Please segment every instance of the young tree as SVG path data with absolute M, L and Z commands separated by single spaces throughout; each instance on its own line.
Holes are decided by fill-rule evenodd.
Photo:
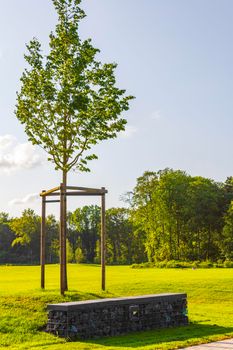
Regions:
M 79 6 L 82 0 L 52 0 L 58 15 L 58 23 L 55 29 L 50 35 L 49 43 L 50 49 L 47 55 L 42 54 L 40 42 L 35 38 L 27 45 L 28 53 L 24 56 L 29 66 L 24 72 L 21 78 L 21 90 L 17 95 L 16 116 L 25 127 L 25 131 L 30 141 L 34 144 L 41 146 L 49 155 L 48 160 L 53 162 L 56 170 L 62 170 L 62 181 L 65 192 L 67 183 L 67 174 L 72 169 L 77 169 L 81 171 L 89 171 L 87 161 L 97 158 L 97 155 L 89 152 L 92 146 L 104 140 L 117 137 L 117 133 L 125 129 L 126 120 L 120 117 L 121 113 L 129 109 L 129 101 L 133 96 L 125 96 L 125 91 L 116 87 L 116 81 L 114 73 L 117 64 L 101 64 L 96 57 L 100 50 L 93 47 L 90 39 L 82 41 L 78 32 L 80 20 L 86 16 L 84 12 Z M 66 217 L 66 207 L 63 215 Z
M 25 130 L 31 142 L 41 146 L 49 155 L 49 159 L 55 164 L 55 168 L 62 170 L 64 184 L 66 180 L 68 171 L 74 168 L 84 171 L 89 171 L 86 162 L 98 156 L 86 153 L 92 146 L 103 140 L 116 137 L 117 133 L 125 128 L 126 120 L 118 117 L 122 112 L 128 110 L 131 96 L 125 96 L 125 90 L 117 89 L 114 73 L 117 64 L 102 64 L 95 58 L 99 50 L 93 47 L 90 39 L 81 42 L 78 32 L 79 22 L 85 15 L 79 6 L 81 0 L 52 0 L 57 11 L 59 20 L 54 33 L 50 33 L 50 51 L 48 55 L 42 56 L 41 45 L 35 37 L 27 46 L 28 52 L 25 58 L 30 67 L 24 71 L 21 80 L 22 84 L 21 90 L 17 95 L 16 117 L 25 125 Z

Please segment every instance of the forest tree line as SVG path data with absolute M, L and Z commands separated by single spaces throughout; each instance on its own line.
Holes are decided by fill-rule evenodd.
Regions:
M 127 208 L 111 208 L 106 211 L 106 222 L 107 238 L 106 242 L 107 254 L 107 263 L 112 264 L 126 264 L 175 260 L 188 261 L 204 261 L 233 260 L 233 177 L 228 177 L 224 183 L 198 176 L 193 177 L 180 170 L 166 169 L 156 172 L 146 172 L 137 179 L 136 185 L 132 192 L 125 193 L 124 200 L 127 204 Z M 0 264 L 39 264 L 40 229 L 41 219 L 31 208 L 23 211 L 22 216 L 12 218 L 6 213 L 0 213 Z M 100 208 L 94 205 L 78 208 L 73 212 L 68 212 L 67 223 L 67 253 L 68 261 L 74 263 L 100 263 Z M 52 214 L 46 217 L 46 263 L 59 263 L 59 223 Z

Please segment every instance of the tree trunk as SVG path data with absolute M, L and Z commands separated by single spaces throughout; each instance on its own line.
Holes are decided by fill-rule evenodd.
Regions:
M 60 287 L 61 295 L 64 295 L 64 292 L 68 289 L 67 278 L 67 271 L 66 252 L 66 178 L 67 174 L 63 171 L 63 180 L 65 183 L 61 183 L 60 188 L 60 240 L 59 238 L 60 246 Z
M 64 118 L 64 130 L 63 151 L 63 160 L 62 181 L 62 189 L 63 193 L 61 197 L 63 197 L 61 209 L 61 222 L 62 228 L 61 230 L 63 246 L 61 249 L 62 249 L 63 260 L 62 265 L 63 263 L 63 273 L 62 271 L 63 279 L 63 292 L 68 290 L 67 273 L 67 255 L 66 248 L 67 226 L 67 201 L 66 196 L 67 188 L 66 190 L 67 184 L 67 165 L 68 161 L 67 150 L 67 116 L 65 113 Z
M 64 226 L 65 228 L 64 209 L 64 187 L 63 183 L 61 183 L 60 188 L 60 237 L 59 241 L 60 245 L 60 289 L 61 295 L 64 295 L 65 289 L 65 233 Z
M 172 230 L 170 225 L 169 228 L 169 245 L 170 255 L 169 260 L 172 260 L 173 256 L 172 241 Z
M 208 236 L 207 251 L 207 255 L 206 259 L 209 260 L 210 258 L 210 254 L 211 248 L 210 250 L 211 242 L 211 227 L 209 224 L 208 232 Z
M 64 229 L 64 267 L 64 283 L 65 291 L 69 290 L 68 289 L 67 270 L 67 254 L 66 247 L 67 229 L 67 202 L 66 195 L 67 177 L 67 172 L 63 170 L 63 177 L 64 195 L 64 206 L 63 211 Z
M 178 218 L 176 220 L 177 228 L 176 226 L 177 232 L 177 248 L 176 255 L 178 261 L 180 258 L 180 226 Z
M 196 260 L 201 260 L 201 247 L 200 236 L 200 232 L 198 229 L 198 259 Z

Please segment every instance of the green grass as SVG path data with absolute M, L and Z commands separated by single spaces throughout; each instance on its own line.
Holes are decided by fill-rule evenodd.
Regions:
M 127 266 L 111 266 L 107 268 L 107 289 L 105 293 L 100 292 L 100 267 L 93 265 L 69 265 L 68 269 L 70 290 L 64 299 L 59 294 L 59 265 L 46 266 L 46 291 L 41 291 L 39 287 L 40 267 L 0 266 L 0 349 L 8 348 L 14 350 L 24 349 L 75 350 L 107 349 L 116 350 L 135 350 L 176 349 L 191 345 L 229 337 L 233 337 L 233 269 L 199 269 L 195 270 L 185 269 L 133 269 Z M 165 292 L 187 292 L 188 300 L 189 318 L 191 322 L 189 326 L 172 329 L 142 332 L 121 336 L 87 341 L 69 342 L 51 335 L 47 334 L 42 331 L 47 319 L 46 308 L 47 303 L 75 300 L 91 299 L 132 295 L 151 294 Z

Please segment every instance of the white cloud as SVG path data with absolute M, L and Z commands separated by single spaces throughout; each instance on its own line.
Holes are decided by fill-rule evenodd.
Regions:
M 30 203 L 40 198 L 38 193 L 31 193 L 33 194 L 28 194 L 28 195 L 21 199 L 16 198 L 12 200 L 8 203 L 11 207 L 13 205 L 18 205 L 23 204 Z
M 131 125 L 126 125 L 125 131 L 123 131 L 119 133 L 120 137 L 125 138 L 129 138 L 133 136 L 138 131 L 137 128 Z
M 162 118 L 161 113 L 161 111 L 159 110 L 157 110 L 153 112 L 150 117 L 152 120 L 160 120 Z
M 7 134 L 8 135 L 0 136 L 0 152 L 3 149 L 5 149 L 9 147 L 15 143 L 16 141 L 15 137 L 11 135 Z
M 11 172 L 16 170 L 25 169 L 29 169 L 34 168 L 42 164 L 42 159 L 40 155 L 35 151 L 35 147 L 29 142 L 25 143 L 18 143 L 15 137 L 11 135 L 0 136 L 0 169 L 6 172 Z

